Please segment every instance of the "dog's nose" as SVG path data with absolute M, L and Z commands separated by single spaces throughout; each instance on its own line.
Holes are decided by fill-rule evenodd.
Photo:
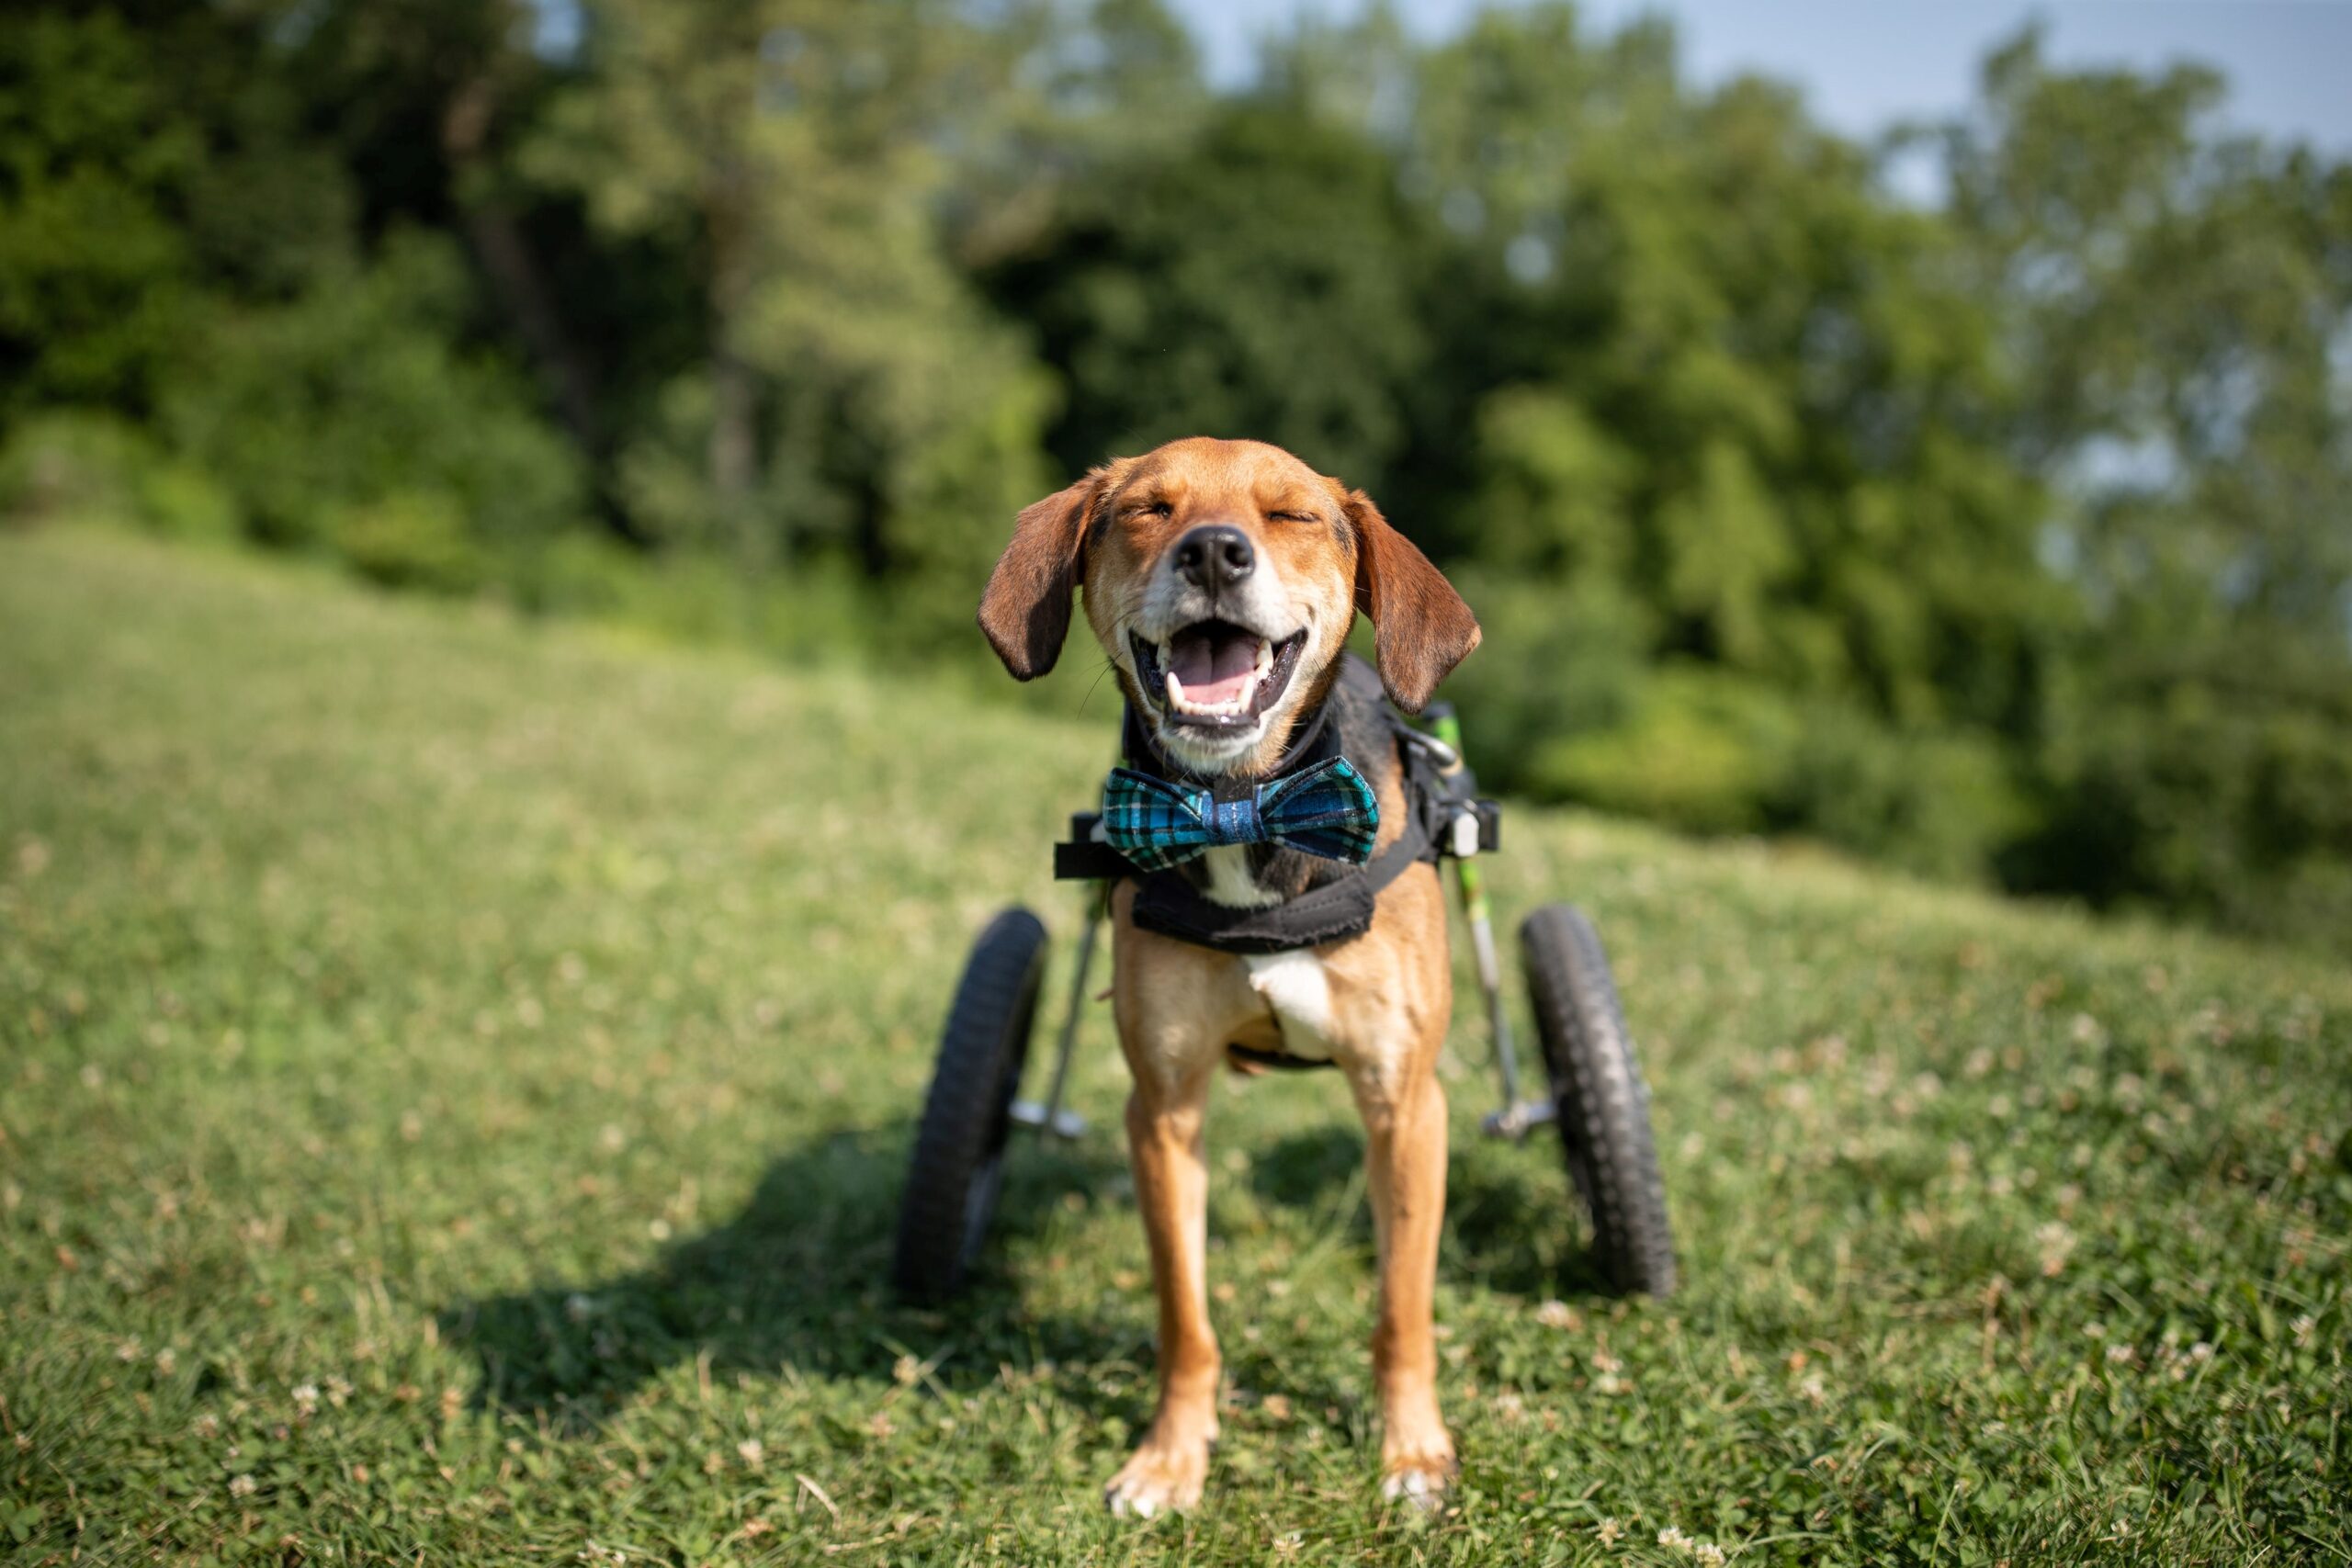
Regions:
M 1254 550 L 1246 534 L 1232 525 L 1214 525 L 1193 528 L 1182 537 L 1175 547 L 1174 565 L 1180 576 L 1194 585 L 1213 592 L 1245 579 L 1254 569 Z

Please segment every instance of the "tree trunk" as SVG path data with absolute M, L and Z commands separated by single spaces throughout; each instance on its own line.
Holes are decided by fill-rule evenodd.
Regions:
M 733 506 L 746 502 L 757 482 L 756 388 L 752 369 L 728 346 L 726 323 L 714 321 L 709 371 L 712 388 L 713 406 L 708 454 L 710 483 L 723 502 Z
M 767 565 L 766 553 L 752 513 L 752 497 L 760 481 L 759 389 L 755 372 L 737 350 L 736 334 L 751 292 L 750 226 L 732 180 L 723 180 L 706 204 L 706 220 L 710 249 L 708 353 L 712 406 L 707 454 L 709 481 L 741 563 L 755 570 Z
M 449 163 L 468 240 L 503 310 L 515 324 L 547 387 L 560 417 L 584 452 L 597 449 L 596 382 L 592 369 L 565 330 L 515 213 L 498 197 L 485 171 L 483 154 L 496 106 L 496 88 L 490 75 L 479 74 L 462 83 L 445 106 L 440 128 L 443 151 Z

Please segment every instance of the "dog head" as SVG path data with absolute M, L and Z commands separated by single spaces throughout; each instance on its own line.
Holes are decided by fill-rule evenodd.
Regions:
M 1201 776 L 1270 772 L 1297 720 L 1327 694 L 1357 612 L 1374 621 L 1379 673 L 1393 702 L 1413 712 L 1479 639 L 1477 622 L 1446 580 L 1363 494 L 1317 472 L 1285 450 L 1258 442 L 1192 438 L 1110 463 L 1024 510 L 982 598 L 978 623 L 1012 674 L 1028 681 L 1052 669 L 1068 629 L 1075 590 L 1083 585 L 1087 620 L 1163 754 Z

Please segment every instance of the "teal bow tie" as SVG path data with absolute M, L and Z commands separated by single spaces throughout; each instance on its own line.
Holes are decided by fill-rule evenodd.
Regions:
M 1102 821 L 1106 840 L 1132 863 L 1148 872 L 1180 864 L 1216 846 L 1270 842 L 1321 857 L 1361 865 L 1372 853 L 1379 821 L 1378 805 L 1372 789 L 1344 757 L 1334 757 L 1295 773 L 1258 785 L 1246 796 L 1219 802 L 1208 789 L 1184 786 L 1125 768 L 1114 769 L 1105 782 Z

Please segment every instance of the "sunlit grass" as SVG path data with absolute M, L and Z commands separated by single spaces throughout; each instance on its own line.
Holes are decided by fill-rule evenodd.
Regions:
M 1373 1274 L 1355 1135 L 1340 1085 L 1320 1075 L 1237 1083 L 1215 1109 L 1212 1261 L 1231 1393 L 1209 1500 L 1193 1518 L 1115 1528 L 1097 1493 L 1148 1408 L 1151 1308 L 1114 1123 L 1123 1078 L 1103 1016 L 1090 1017 L 1076 1092 L 1101 1132 L 1066 1154 L 1023 1151 L 997 1265 L 968 1303 L 939 1314 L 899 1309 L 880 1286 L 902 1161 L 936 1023 L 969 936 L 999 904 L 1029 901 L 1069 943 L 1078 896 L 1047 881 L 1046 846 L 1104 764 L 1109 718 L 1042 719 L 849 671 L 796 675 L 364 594 L 277 569 L 73 533 L 0 538 L 0 1545 L 29 1561 L 1324 1562 L 2298 1562 L 2346 1556 L 2346 1233 L 2352 1230 L 2352 979 L 2314 959 L 2010 907 L 1763 847 L 1701 847 L 1575 814 L 1513 813 L 1494 879 L 1506 912 L 1567 896 L 1598 919 L 1645 1055 L 1687 1286 L 1673 1303 L 1631 1306 L 1593 1294 L 1554 1147 L 1475 1142 L 1492 1089 L 1468 1003 L 1447 1065 L 1457 1134 L 1441 1308 L 1445 1394 L 1465 1460 L 1456 1508 L 1428 1523 L 1381 1507 L 1365 1354 Z

